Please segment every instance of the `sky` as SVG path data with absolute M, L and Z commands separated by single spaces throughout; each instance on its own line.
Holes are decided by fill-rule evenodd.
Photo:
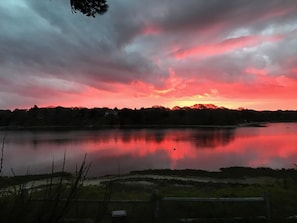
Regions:
M 297 110 L 297 0 L 154 0 L 150 1 L 140 0 L 108 0 L 109 9 L 106 14 L 93 18 L 72 12 L 68 0 L 10 0 L 0 2 L 0 109 L 9 109 L 52 106 L 79 107 L 139 108 L 159 105 L 171 108 L 175 106 L 190 106 L 196 104 L 213 104 L 233 109 L 244 108 L 259 110 Z

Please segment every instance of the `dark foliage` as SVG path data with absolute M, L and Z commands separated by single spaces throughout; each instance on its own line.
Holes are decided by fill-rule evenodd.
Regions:
M 207 177 L 212 178 L 212 177 L 216 178 L 231 179 L 237 178 L 238 179 L 248 177 L 264 177 L 262 176 L 268 177 L 288 179 L 292 179 L 297 180 L 297 169 L 274 169 L 263 167 L 256 168 L 246 167 L 227 167 L 225 168 L 221 168 L 220 171 L 214 172 L 202 170 L 192 169 L 175 170 L 167 169 L 152 169 L 135 171 L 131 171 L 130 174 L 135 175 L 161 175 L 165 176 L 188 177 Z
M 98 14 L 101 15 L 108 11 L 108 5 L 106 1 L 107 0 L 70 0 L 70 4 L 73 11 L 74 12 L 80 11 L 82 13 L 87 16 L 91 16 L 94 17 Z
M 186 127 L 205 126 L 216 127 L 214 126 L 230 127 L 239 125 L 252 126 L 264 126 L 260 123 L 271 122 L 280 122 L 297 121 L 297 111 L 265 111 L 220 109 L 193 109 L 189 108 L 185 109 L 172 110 L 163 107 L 153 108 L 129 109 L 125 108 L 123 109 L 95 108 L 91 109 L 83 108 L 66 108 L 62 107 L 48 108 L 39 108 L 35 106 L 28 110 L 23 110 L 17 109 L 13 111 L 7 110 L 0 110 L 0 126 L 2 129 L 45 128 L 72 128 L 77 129 L 88 128 L 117 127 L 121 128 L 164 127 Z

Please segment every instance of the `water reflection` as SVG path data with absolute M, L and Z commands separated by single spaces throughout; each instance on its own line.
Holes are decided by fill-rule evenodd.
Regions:
M 5 141 L 4 162 L 4 174 L 10 174 L 10 167 L 18 174 L 24 174 L 29 167 L 30 173 L 49 172 L 54 158 L 57 170 L 61 164 L 64 152 L 68 153 L 66 167 L 70 171 L 75 169 L 76 164 L 80 163 L 85 153 L 89 154 L 88 159 L 92 164 L 90 175 L 96 175 L 126 173 L 132 170 L 155 168 L 193 168 L 211 170 L 216 170 L 221 167 L 232 166 L 267 166 L 275 168 L 292 168 L 297 159 L 297 123 L 280 123 L 271 124 L 264 128 L 251 127 L 232 129 L 142 129 L 89 131 L 33 132 L 28 131 L 24 132 L 9 131 Z
M 231 142 L 233 139 L 234 141 L 234 129 L 216 129 L 212 130 L 198 130 L 194 132 L 193 137 L 195 140 L 195 146 L 198 148 L 215 148 L 220 146 L 224 146 Z
M 131 144 L 143 141 L 149 143 L 161 144 L 165 141 L 186 142 L 192 142 L 198 148 L 214 148 L 218 146 L 225 145 L 234 139 L 234 129 L 174 129 L 170 130 L 162 129 L 145 129 L 137 130 L 133 129 L 123 130 L 114 130 L 106 129 L 108 130 L 88 131 L 79 131 L 57 132 L 28 131 L 24 132 L 10 132 L 8 137 L 6 139 L 6 144 L 27 145 L 34 145 L 35 149 L 41 148 L 45 145 L 52 145 L 61 146 L 74 143 L 79 144 L 91 143 L 101 144 L 113 142 L 121 142 L 125 144 Z

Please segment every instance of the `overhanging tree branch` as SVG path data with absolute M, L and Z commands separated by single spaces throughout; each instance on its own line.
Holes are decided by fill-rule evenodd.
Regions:
M 70 4 L 71 6 L 72 12 L 77 13 L 75 12 L 79 11 L 85 15 L 94 17 L 98 14 L 101 15 L 108 11 L 108 5 L 106 0 L 70 0 Z

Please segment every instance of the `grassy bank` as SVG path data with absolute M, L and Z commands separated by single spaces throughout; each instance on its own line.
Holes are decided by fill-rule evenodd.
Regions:
M 124 176 L 108 176 L 90 179 L 80 176 L 61 173 L 45 175 L 10 177 L 1 178 L 0 183 L 2 189 L 13 186 L 16 190 L 10 194 L 2 194 L 0 201 L 2 209 L 1 213 L 2 219 L 13 220 L 13 222 L 45 222 L 60 222 L 64 219 L 91 219 L 103 222 L 111 222 L 111 210 L 126 209 L 128 214 L 129 222 L 175 222 L 179 219 L 189 218 L 194 219 L 200 218 L 201 222 L 209 222 L 209 219 L 217 219 L 213 222 L 258 222 L 254 216 L 266 216 L 267 208 L 266 203 L 238 202 L 230 202 L 226 203 L 216 202 L 197 202 L 191 201 L 185 202 L 169 201 L 164 198 L 170 197 L 185 198 L 226 198 L 257 197 L 268 196 L 269 200 L 271 216 L 271 222 L 296 222 L 291 216 L 295 216 L 297 212 L 297 171 L 293 169 L 274 170 L 269 168 L 257 168 L 234 167 L 230 168 L 223 168 L 217 172 L 212 172 L 197 170 L 150 170 L 136 171 Z M 36 180 L 36 187 L 32 186 L 24 197 L 22 188 L 19 184 L 23 185 Z M 35 217 L 44 214 L 42 210 L 60 216 L 53 218 L 48 213 L 45 219 Z M 159 211 L 158 218 L 155 217 L 156 202 L 159 202 Z M 22 218 L 10 219 L 12 211 Z M 239 218 L 235 221 L 232 217 L 243 217 L 243 219 Z M 38 184 L 41 180 L 45 185 Z M 58 180 L 53 182 L 53 176 Z

